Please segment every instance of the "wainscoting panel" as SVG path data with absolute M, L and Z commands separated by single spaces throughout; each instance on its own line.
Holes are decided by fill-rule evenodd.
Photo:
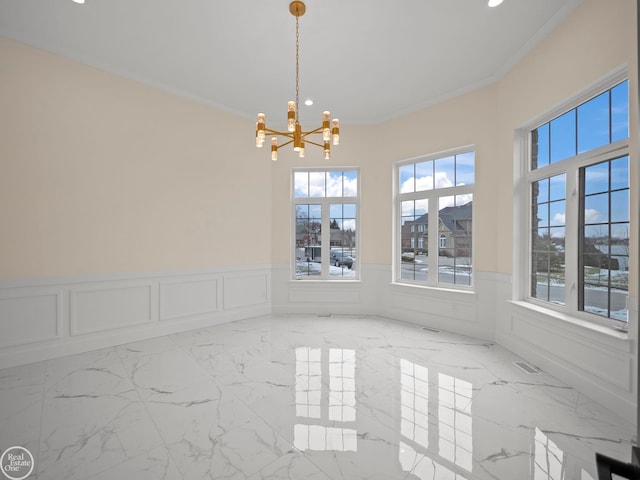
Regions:
M 289 301 L 294 304 L 300 303 L 351 304 L 349 303 L 361 304 L 360 293 L 362 286 L 358 284 L 351 284 L 337 281 L 337 282 L 323 284 L 319 282 L 301 280 L 296 282 L 292 282 L 289 289 Z
M 251 273 L 243 274 L 230 274 L 224 276 L 224 306 L 225 310 L 252 306 L 270 302 L 269 289 L 269 275 L 266 273 L 257 274 Z
M 71 335 L 78 335 L 137 325 L 152 321 L 152 285 L 132 285 L 117 287 L 86 290 L 82 288 L 71 290 Z
M 219 299 L 220 278 L 208 278 L 188 280 L 184 280 L 177 282 L 160 282 L 160 320 L 169 320 L 183 317 L 213 313 L 219 310 Z
M 50 340 L 54 339 L 61 335 L 60 327 L 61 317 L 61 291 L 38 292 L 35 288 L 33 292 L 28 289 L 20 289 L 14 292 L 8 291 L 0 293 L 0 348 Z

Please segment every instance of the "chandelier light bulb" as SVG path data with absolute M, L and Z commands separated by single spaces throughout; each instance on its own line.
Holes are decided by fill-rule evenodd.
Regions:
M 294 101 L 289 101 L 288 104 L 288 130 L 289 132 L 293 132 L 295 131 L 296 121 L 296 102 Z
M 278 144 L 277 137 L 272 137 L 271 142 L 271 157 L 272 161 L 277 161 L 278 159 Z
M 265 122 L 266 122 L 265 114 L 259 113 L 257 117 L 256 128 L 256 145 L 259 149 L 263 146 L 265 139 L 265 130 L 266 126 Z
M 330 160 L 330 143 L 327 141 L 325 141 L 324 144 L 324 160 Z
M 333 119 L 332 122 L 332 129 L 333 145 L 339 145 L 340 139 L 340 135 L 339 120 L 337 119 Z
M 326 142 L 330 141 L 331 136 L 330 121 L 330 112 L 328 111 L 324 111 L 323 114 L 322 128 L 323 128 L 322 132 L 323 136 L 323 141 Z

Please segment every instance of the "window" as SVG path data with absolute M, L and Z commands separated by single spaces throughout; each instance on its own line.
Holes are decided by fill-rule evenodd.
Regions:
M 430 285 L 472 285 L 472 210 L 475 154 L 473 150 L 467 148 L 429 156 L 410 163 L 404 162 L 396 166 L 396 267 L 395 278 L 397 282 Z
M 610 325 L 621 325 L 627 322 L 626 298 L 628 294 L 630 216 L 629 211 L 629 152 L 628 81 L 610 82 L 585 101 L 529 131 L 529 164 L 526 170 L 529 204 L 528 298 L 572 315 Z
M 293 170 L 293 199 L 294 249 L 293 270 L 295 279 L 358 279 L 357 243 L 359 199 L 358 170 Z

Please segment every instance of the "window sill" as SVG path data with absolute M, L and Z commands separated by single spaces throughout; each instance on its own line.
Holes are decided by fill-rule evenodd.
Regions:
M 305 279 L 301 278 L 299 279 L 290 279 L 289 282 L 291 284 L 312 284 L 316 285 L 333 284 L 360 284 L 363 282 L 359 279 Z
M 520 310 L 531 313 L 542 315 L 547 319 L 553 319 L 564 323 L 566 329 L 579 329 L 581 333 L 591 337 L 596 336 L 603 338 L 608 338 L 614 341 L 630 345 L 631 341 L 629 333 L 615 328 L 594 323 L 547 308 L 524 301 L 508 301 L 513 305 Z
M 456 287 L 446 287 L 442 286 L 426 285 L 406 283 L 393 282 L 390 284 L 394 287 L 414 289 L 434 292 L 437 293 L 449 293 L 459 295 L 470 295 L 475 296 L 476 293 L 473 289 L 473 287 L 464 288 Z

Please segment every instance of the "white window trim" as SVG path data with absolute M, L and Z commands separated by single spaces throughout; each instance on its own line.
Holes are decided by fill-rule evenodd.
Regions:
M 360 269 L 362 248 L 360 238 L 360 207 L 361 185 L 361 173 L 359 167 L 337 167 L 315 167 L 307 168 L 297 167 L 291 169 L 290 180 L 291 209 L 290 228 L 291 248 L 290 279 L 299 282 L 348 282 L 361 281 Z M 329 276 L 330 265 L 329 258 L 331 249 L 330 242 L 330 216 L 323 213 L 321 228 L 321 246 L 327 245 L 327 248 L 321 248 L 321 275 L 317 277 L 296 276 L 296 206 L 302 204 L 321 204 L 323 212 L 329 209 L 330 204 L 356 204 L 356 255 L 354 267 L 356 274 L 352 277 Z M 295 172 L 347 172 L 352 171 L 357 172 L 357 197 L 295 197 Z
M 443 197 L 470 194 L 474 195 L 473 201 L 475 206 L 475 163 L 474 167 L 474 184 L 432 189 L 418 192 L 400 193 L 399 188 L 399 171 L 402 166 L 422 162 L 434 160 L 454 155 L 458 155 L 476 150 L 475 144 L 465 146 L 410 158 L 394 163 L 392 179 L 393 183 L 393 199 L 394 203 L 393 214 L 392 266 L 393 274 L 393 283 L 399 285 L 405 285 L 447 290 L 466 291 L 474 291 L 475 285 L 475 264 L 476 222 L 472 223 L 472 276 L 470 285 L 439 283 L 437 274 L 428 276 L 427 282 L 411 280 L 401 278 L 401 272 L 402 264 L 399 253 L 402 244 L 401 239 L 401 227 L 399 223 L 402 216 L 401 208 L 401 201 L 408 200 L 428 199 L 428 212 L 429 218 L 436 218 L 438 221 L 430 222 L 427 229 L 428 237 L 427 247 L 430 252 L 439 252 L 439 226 L 438 198 Z M 435 265 L 438 273 L 438 261 L 436 256 Z
M 593 98 L 629 78 L 627 66 L 620 68 L 598 81 L 593 83 L 584 90 L 515 131 L 514 154 L 513 265 L 513 285 L 512 296 L 513 300 L 523 302 L 592 324 L 612 328 L 619 330 L 624 327 L 621 322 L 578 310 L 578 279 L 579 193 L 579 171 L 583 167 L 618 157 L 630 155 L 629 138 L 605 145 L 562 161 L 544 166 L 530 171 L 530 161 L 531 143 L 530 132 L 536 128 Z M 566 173 L 566 207 L 567 217 L 565 244 L 570 245 L 574 255 L 565 257 L 565 305 L 557 305 L 531 297 L 530 270 L 531 234 L 531 185 L 534 181 Z

